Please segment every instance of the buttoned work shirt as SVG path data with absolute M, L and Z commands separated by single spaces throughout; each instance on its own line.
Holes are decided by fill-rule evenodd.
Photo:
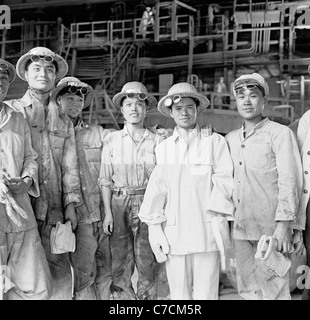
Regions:
M 202 136 L 198 124 L 195 129 L 191 131 L 187 141 L 183 139 L 176 127 L 172 136 L 164 140 L 156 149 L 156 158 L 157 164 L 152 173 L 139 214 L 140 219 L 149 225 L 163 223 L 164 232 L 170 245 L 170 254 L 188 254 L 200 252 L 216 251 L 218 250 L 212 229 L 211 222 L 212 215 L 221 214 L 232 217 L 234 212 L 234 206 L 231 199 L 233 187 L 233 166 L 225 138 L 215 133 L 207 137 Z
M 143 129 L 144 133 L 141 141 L 137 144 L 133 141 L 125 124 L 124 129 L 110 133 L 103 147 L 102 154 L 100 174 L 98 182 L 100 186 L 107 186 L 111 188 L 136 187 L 146 187 L 151 173 L 155 165 L 155 148 L 163 138 L 153 133 L 147 129 Z
M 295 136 L 291 129 L 285 126 L 269 120 L 270 119 L 266 118 L 255 126 L 252 132 L 245 139 L 244 134 L 244 128 L 233 131 L 226 136 L 234 164 L 234 190 L 233 197 L 236 208 L 234 224 L 234 238 L 242 240 L 259 240 L 262 234 L 272 235 L 276 227 L 276 221 L 292 221 L 292 227 L 298 227 L 300 220 L 297 216 L 298 207 L 301 194 L 302 182 L 302 167 Z
M 90 126 L 81 119 L 79 119 L 78 123 L 75 127 L 76 141 L 80 178 L 81 186 L 81 190 L 83 198 L 83 204 L 77 207 L 76 209 L 80 216 L 79 224 L 88 224 L 102 220 L 103 206 L 101 193 L 97 181 L 98 183 L 103 142 L 110 132 L 108 129 L 103 129 L 101 126 L 92 124 Z
M 42 220 L 46 220 L 50 224 L 55 224 L 59 221 L 63 223 L 64 219 L 63 213 L 67 204 L 72 203 L 79 206 L 82 202 L 82 198 L 80 190 L 80 184 L 77 159 L 74 128 L 70 119 L 60 111 L 54 100 L 50 101 L 46 109 L 28 90 L 24 96 L 20 99 L 5 101 L 9 106 L 23 114 L 29 124 L 32 142 L 33 147 L 38 154 L 37 161 L 39 165 L 39 176 L 40 198 L 31 199 L 37 219 Z
M 8 233 L 11 232 L 15 232 L 26 231 L 35 228 L 37 225 L 31 205 L 30 201 L 29 194 L 35 197 L 39 197 L 38 174 L 38 165 L 36 161 L 37 154 L 32 147 L 31 142 L 31 137 L 29 127 L 26 121 L 20 113 L 15 112 L 5 104 L 0 102 L 0 170 L 4 170 L 12 177 L 24 177 L 28 176 L 32 178 L 33 182 L 28 193 L 21 194 L 13 196 L 16 201 L 24 210 L 28 214 L 28 219 L 20 218 L 22 226 L 18 227 L 7 215 L 5 205 L 0 202 L 0 230 Z

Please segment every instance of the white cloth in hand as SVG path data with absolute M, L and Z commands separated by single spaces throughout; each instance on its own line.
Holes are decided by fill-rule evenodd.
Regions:
M 149 225 L 149 240 L 151 248 L 155 256 L 158 263 L 162 263 L 166 261 L 167 259 L 167 255 L 169 251 L 169 246 L 168 241 L 162 229 L 161 225 Z

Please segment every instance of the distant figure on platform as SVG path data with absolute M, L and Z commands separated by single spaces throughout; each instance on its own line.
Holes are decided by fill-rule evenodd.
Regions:
M 223 93 L 227 93 L 227 87 L 224 81 L 224 77 L 221 76 L 215 86 L 214 91 L 216 93 L 222 94 Z M 220 95 L 216 95 L 214 99 L 214 105 L 218 107 L 217 108 L 221 109 L 223 108 L 223 104 L 227 104 L 227 100 L 225 96 Z
M 146 37 L 146 33 L 149 26 L 150 26 L 153 31 L 154 23 L 155 23 L 154 18 L 154 12 L 153 12 L 151 7 L 146 7 L 145 11 L 143 13 L 139 28 L 139 32 L 143 34 L 143 39 L 147 38 Z

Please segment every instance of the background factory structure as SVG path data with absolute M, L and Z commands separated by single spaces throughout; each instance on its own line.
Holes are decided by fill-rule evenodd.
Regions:
M 215 1 L 197 0 L 170 1 L 148 0 L 143 1 L 79 0 L 2 0 L 2 4 L 9 6 L 11 13 L 11 29 L 0 29 L 1 57 L 15 64 L 18 58 L 34 46 L 46 46 L 66 58 L 70 67 L 69 73 L 92 85 L 96 93 L 93 104 L 83 112 L 83 116 L 85 120 L 108 127 L 121 128 L 123 123 L 122 117 L 112 104 L 111 97 L 120 90 L 125 82 L 135 80 L 142 81 L 153 94 L 158 98 L 164 95 L 173 83 L 187 81 L 194 85 L 210 99 L 212 106 L 199 117 L 200 124 L 211 122 L 217 131 L 224 134 L 240 126 L 240 120 L 231 91 L 231 84 L 235 78 L 244 73 L 257 72 L 266 78 L 270 87 L 270 102 L 264 113 L 271 118 L 293 128 L 297 119 L 309 108 L 309 78 L 308 74 L 310 37 L 310 1 Z M 171 128 L 174 124 L 172 119 L 163 117 L 154 109 L 147 117 L 147 124 L 160 124 Z M 7 99 L 22 96 L 26 89 L 26 83 L 17 78 L 10 89 Z M 151 8 L 151 13 L 145 14 L 146 7 Z

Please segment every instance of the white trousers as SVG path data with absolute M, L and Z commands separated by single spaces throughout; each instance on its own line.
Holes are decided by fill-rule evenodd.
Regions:
M 219 288 L 220 258 L 219 251 L 213 252 L 198 253 L 183 255 L 173 255 L 169 254 L 166 264 L 167 277 L 171 296 L 171 300 L 218 300 Z

